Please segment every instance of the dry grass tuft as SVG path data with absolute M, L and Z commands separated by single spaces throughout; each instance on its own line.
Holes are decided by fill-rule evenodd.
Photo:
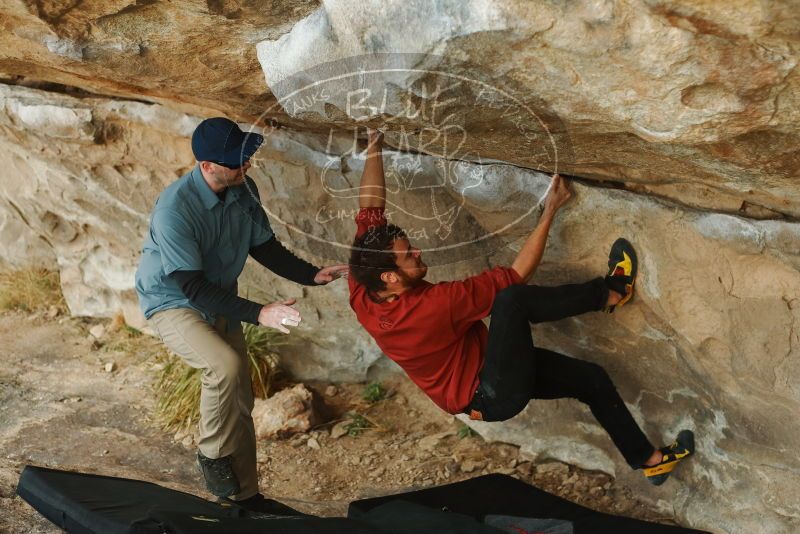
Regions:
M 123 352 L 131 354 L 144 354 L 148 356 L 157 356 L 162 352 L 162 359 L 164 353 L 161 342 L 156 339 L 146 335 L 138 329 L 127 324 L 122 313 L 118 313 L 112 319 L 107 328 L 107 339 L 101 350 L 105 352 Z
M 191 428 L 199 421 L 199 404 L 201 384 L 199 370 L 190 367 L 177 356 L 169 355 L 163 358 L 163 368 L 156 386 L 157 399 L 156 412 L 156 420 L 166 431 L 177 431 Z M 265 399 L 270 393 L 273 379 L 278 371 L 278 356 L 275 349 L 285 343 L 285 336 L 274 330 L 247 324 L 244 329 L 250 363 L 251 378 L 254 396 Z
M 177 356 L 170 354 L 165 359 L 159 380 L 156 385 L 157 401 L 155 419 L 166 431 L 173 431 L 191 428 L 199 419 L 199 402 L 201 385 L 200 380 L 200 373 L 187 365 Z
M 34 312 L 48 310 L 54 306 L 61 312 L 66 312 L 66 305 L 61 291 L 59 273 L 40 268 L 10 271 L 0 273 L 0 310 L 17 310 L 25 312 Z

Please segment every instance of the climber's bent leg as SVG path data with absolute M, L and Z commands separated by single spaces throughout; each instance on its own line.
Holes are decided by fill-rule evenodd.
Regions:
M 588 405 L 595 418 L 606 431 L 628 464 L 635 469 L 639 468 L 649 459 L 655 450 L 636 422 L 620 396 L 605 369 L 597 364 L 569 357 L 549 350 L 536 348 L 536 374 L 532 398 L 537 399 L 575 398 Z
M 556 320 L 590 311 L 600 310 L 606 304 L 609 293 L 603 280 L 599 278 L 586 283 L 550 287 L 515 285 L 502 290 L 496 295 L 492 310 L 489 334 L 484 364 L 479 376 L 481 396 L 492 404 L 481 409 L 473 407 L 483 420 L 508 420 L 524 408 L 530 399 L 535 371 L 534 347 L 531 335 L 530 323 Z

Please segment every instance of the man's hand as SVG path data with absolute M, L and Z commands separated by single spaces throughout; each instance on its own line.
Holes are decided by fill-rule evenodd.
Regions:
M 572 196 L 572 192 L 569 186 L 569 181 L 564 179 L 559 174 L 554 174 L 551 183 L 549 191 L 544 203 L 544 208 L 545 212 L 554 215 Z
M 319 285 L 324 285 L 341 277 L 347 277 L 349 273 L 349 265 L 345 264 L 338 265 L 335 265 L 322 268 L 314 277 L 314 282 Z
M 259 324 L 266 327 L 274 328 L 286 334 L 291 333 L 285 326 L 297 326 L 301 320 L 300 312 L 290 307 L 296 303 L 296 299 L 290 299 L 288 300 L 263 306 L 258 317 Z
M 376 144 L 380 147 L 383 142 L 384 134 L 379 130 L 371 128 L 367 128 L 368 138 L 368 147 L 371 145 Z

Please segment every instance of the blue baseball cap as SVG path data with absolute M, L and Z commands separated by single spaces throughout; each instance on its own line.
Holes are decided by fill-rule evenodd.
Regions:
M 250 132 L 244 133 L 235 122 L 223 117 L 216 117 L 203 120 L 194 131 L 192 137 L 192 150 L 197 161 L 210 161 L 231 168 L 238 168 L 251 158 L 265 139 L 262 135 Z

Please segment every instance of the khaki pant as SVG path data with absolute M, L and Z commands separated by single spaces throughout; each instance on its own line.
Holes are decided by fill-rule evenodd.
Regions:
M 238 500 L 248 498 L 258 493 L 258 484 L 255 431 L 251 412 L 254 404 L 246 346 L 241 323 L 229 323 L 221 316 L 212 327 L 197 311 L 185 307 L 157 312 L 148 321 L 169 349 L 177 354 L 190 366 L 202 370 L 202 382 L 200 403 L 199 448 L 204 456 L 214 459 L 231 455 L 233 468 L 240 485 L 240 493 L 231 498 Z

